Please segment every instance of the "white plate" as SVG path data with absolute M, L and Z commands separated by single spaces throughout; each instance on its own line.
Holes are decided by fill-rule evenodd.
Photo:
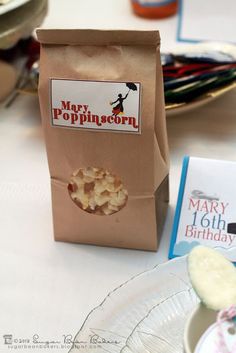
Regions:
M 189 314 L 198 301 L 190 283 L 187 272 L 186 257 L 182 257 L 160 265 L 151 270 L 134 277 L 110 293 L 99 306 L 90 313 L 76 336 L 74 347 L 71 348 L 70 353 L 86 352 L 103 353 L 107 352 L 112 353 L 116 353 L 120 352 L 127 353 L 183 353 L 183 335 L 185 322 Z
M 23 5 L 29 1 L 31 0 L 11 0 L 10 2 L 5 4 L 6 5 L 0 5 L 0 15 L 1 15 L 17 8 Z

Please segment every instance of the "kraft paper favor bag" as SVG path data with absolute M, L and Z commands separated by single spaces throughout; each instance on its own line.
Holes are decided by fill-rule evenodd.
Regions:
M 158 31 L 116 31 L 82 30 L 38 30 L 37 33 L 41 46 L 39 94 L 42 120 L 46 143 L 51 180 L 55 240 L 119 247 L 152 250 L 156 250 L 168 203 L 168 153 L 164 105 L 162 77 L 159 49 L 160 40 Z

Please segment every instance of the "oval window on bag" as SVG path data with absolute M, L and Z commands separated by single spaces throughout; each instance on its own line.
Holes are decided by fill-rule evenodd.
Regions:
M 72 173 L 68 186 L 68 190 L 71 198 L 76 205 L 82 210 L 95 215 L 111 215 L 121 210 L 126 205 L 128 198 L 128 193 L 119 177 L 102 168 L 90 167 L 86 168 L 81 168 Z

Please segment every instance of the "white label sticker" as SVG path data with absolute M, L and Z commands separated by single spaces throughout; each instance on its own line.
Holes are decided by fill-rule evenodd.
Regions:
M 78 129 L 88 129 L 100 131 L 116 131 L 134 133 L 140 133 L 141 129 L 140 122 L 140 102 L 141 84 L 137 82 L 123 82 L 101 81 L 73 80 L 65 79 L 50 79 L 51 108 L 51 118 L 52 126 L 63 127 Z

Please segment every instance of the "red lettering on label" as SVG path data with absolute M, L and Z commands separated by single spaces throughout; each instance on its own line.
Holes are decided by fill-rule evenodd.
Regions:
M 95 128 L 95 124 L 97 127 L 101 127 L 106 124 L 115 125 L 126 125 L 127 127 L 127 131 L 137 130 L 139 128 L 138 121 L 137 117 L 130 116 L 110 115 L 106 115 L 92 114 L 88 104 L 75 104 L 68 100 L 61 100 L 61 108 L 52 108 L 52 115 L 53 119 L 62 119 L 68 123 L 61 124 L 59 125 L 70 126 L 74 125 L 78 126 L 82 126 L 85 128 Z M 126 128 L 124 127 L 119 129 L 118 126 L 114 128 L 106 126 L 104 128 L 107 130 L 111 129 L 124 130 L 125 132 Z M 212 204 L 212 209 L 216 210 L 217 206 L 216 204 Z M 191 201 L 190 202 L 189 208 L 196 205 Z M 132 128 L 128 127 L 129 124 Z
M 68 101 L 63 101 L 62 99 L 61 104 L 61 109 L 64 110 L 70 110 L 71 108 L 70 107 L 70 103 L 72 102 Z
M 102 115 L 101 118 L 101 123 L 103 124 L 107 122 L 107 118 L 106 115 Z
M 62 114 L 62 110 L 58 108 L 53 108 L 53 119 L 59 119 L 59 117 L 58 116 Z
M 71 124 L 75 124 L 76 121 L 78 121 L 78 114 L 74 113 L 72 113 L 71 116 Z
M 129 125 L 131 125 L 136 129 L 140 126 L 136 125 L 136 121 L 135 117 L 128 117 L 128 121 Z
M 69 120 L 70 118 L 70 114 L 66 113 L 63 113 L 63 119 L 65 120 Z
M 123 126 L 125 123 L 126 125 L 126 121 L 128 120 L 128 117 L 124 116 L 123 115 L 121 119 L 122 121 Z
M 107 118 L 107 122 L 111 124 L 113 123 L 114 119 L 114 117 L 112 116 L 108 116 Z
M 114 121 L 116 124 L 120 124 L 121 122 L 121 117 L 117 116 L 115 116 Z
M 79 114 L 80 118 L 80 125 L 81 125 L 85 124 L 83 123 L 86 122 L 86 115 L 84 114 Z

